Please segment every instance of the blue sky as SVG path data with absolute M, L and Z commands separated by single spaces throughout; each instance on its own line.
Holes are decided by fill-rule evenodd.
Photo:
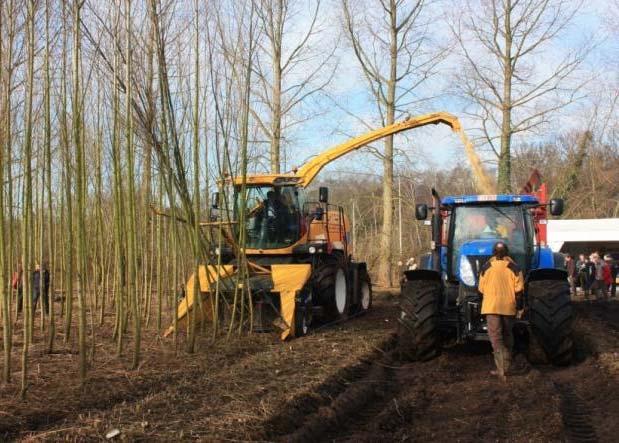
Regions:
M 356 60 L 348 48 L 339 50 L 339 66 L 331 90 L 331 98 L 322 97 L 318 102 L 323 114 L 305 124 L 293 134 L 288 150 L 294 161 L 288 163 L 300 164 L 304 159 L 346 139 L 348 135 L 358 135 L 367 130 L 346 112 L 342 108 L 369 121 L 375 120 L 374 106 L 368 96 L 365 82 L 358 71 Z M 603 67 L 616 47 L 615 40 L 607 37 L 605 16 L 612 1 L 597 0 L 584 3 L 570 27 L 554 43 L 553 54 L 559 57 L 582 43 L 584 39 L 594 40 L 596 44 L 595 50 L 591 51 L 579 74 L 583 76 L 597 76 L 606 71 Z M 396 145 L 408 155 L 398 157 L 396 165 L 411 165 L 410 160 L 417 167 L 434 169 L 453 166 L 466 161 L 459 139 L 446 127 L 433 126 L 409 132 L 407 136 L 396 136 Z M 465 117 L 463 101 L 443 91 L 452 79 L 453 72 L 459 68 L 456 58 L 449 56 L 441 68 L 441 73 L 426 85 L 424 89 L 430 95 L 440 95 L 437 99 L 417 107 L 412 113 L 421 112 L 448 111 L 460 117 L 467 134 L 474 136 L 477 122 Z M 582 128 L 591 106 L 591 99 L 584 99 L 558 112 L 552 122 L 537 132 L 516 137 L 513 143 L 544 141 L 565 130 Z M 334 162 L 323 173 L 347 170 L 380 174 L 381 164 L 377 158 L 365 152 L 359 152 Z M 486 161 L 493 162 L 493 157 L 481 144 L 477 149 Z M 595 95 L 597 87 L 605 84 L 596 80 L 586 92 Z M 334 13 L 328 27 L 338 27 L 337 18 Z M 433 32 L 443 33 L 445 26 L 436 25 Z M 535 62 L 541 70 L 546 60 L 541 58 Z M 616 80 L 616 74 L 612 74 L 610 80 Z M 334 34 L 333 39 L 342 38 Z M 446 2 L 440 2 L 446 8 Z M 294 165 L 287 164 L 288 169 Z M 335 99 L 339 107 L 334 104 Z

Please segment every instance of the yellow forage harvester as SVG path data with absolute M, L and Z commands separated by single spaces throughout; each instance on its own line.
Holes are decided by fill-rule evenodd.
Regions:
M 321 170 L 329 163 L 349 153 L 387 136 L 425 125 L 444 123 L 460 134 L 461 128 L 458 119 L 450 114 L 441 112 L 415 117 L 372 131 L 331 148 L 314 157 L 297 169 L 283 174 L 250 175 L 226 179 L 222 185 L 232 187 L 231 198 L 228 202 L 217 193 L 213 198 L 214 207 L 220 213 L 218 221 L 202 223 L 206 226 L 223 230 L 224 245 L 216 251 L 220 264 L 199 267 L 199 284 L 201 312 L 195 311 L 196 322 L 212 318 L 215 309 L 212 294 L 216 294 L 226 302 L 217 303 L 219 310 L 231 305 L 235 294 L 244 284 L 251 295 L 253 330 L 280 329 L 282 339 L 305 335 L 316 318 L 339 320 L 370 309 L 372 298 L 372 286 L 365 262 L 354 261 L 350 241 L 350 224 L 341 206 L 329 204 L 328 188 L 320 187 L 317 201 L 309 200 L 305 190 Z M 193 274 L 185 285 L 186 295 L 177 308 L 178 327 L 186 326 L 187 314 L 197 306 Z M 247 264 L 243 279 L 239 279 L 239 247 L 235 240 L 239 238 L 244 233 L 244 255 Z M 175 331 L 172 325 L 165 334 Z

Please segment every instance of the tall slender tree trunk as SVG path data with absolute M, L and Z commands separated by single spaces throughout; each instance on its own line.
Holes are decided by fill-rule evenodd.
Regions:
M 512 40 L 511 17 L 512 7 L 511 0 L 505 0 L 505 13 L 504 36 L 505 50 L 503 61 L 503 89 L 502 112 L 501 141 L 499 161 L 498 182 L 499 193 L 509 193 L 512 191 L 511 182 L 511 144 L 512 126 L 511 122 L 512 104 L 512 85 L 513 77 L 512 54 Z
M 194 254 L 194 284 L 193 291 L 196 304 L 190 313 L 190 334 L 188 338 L 188 351 L 192 354 L 195 350 L 195 344 L 197 312 L 202 312 L 199 276 L 200 260 L 199 252 L 200 232 L 200 194 L 199 171 L 199 108 L 200 66 L 199 51 L 200 47 L 199 42 L 199 0 L 195 0 L 194 4 L 195 14 L 195 43 L 194 50 L 195 54 L 194 77 L 194 90 L 193 123 L 193 183 L 194 219 L 192 247 Z
M 271 166 L 271 172 L 276 174 L 280 173 L 281 162 L 280 158 L 281 142 L 281 131 L 282 109 L 281 101 L 282 89 L 282 69 L 281 65 L 282 51 L 282 42 L 281 27 L 283 19 L 283 0 L 274 0 L 274 32 L 272 45 L 272 65 L 273 67 L 271 115 L 271 146 L 270 150 Z
M 11 335 L 11 315 L 9 305 L 10 290 L 0 281 L 0 295 L 3 335 L 3 370 L 2 381 L 7 384 L 10 380 L 11 368 L 11 350 L 12 346 Z M 5 261 L 5 254 L 6 250 L 5 241 L 5 226 L 4 186 L 5 154 L 7 151 L 4 146 L 7 134 L 0 129 L 0 212 L 1 216 L 0 221 L 0 277 L 5 278 L 9 273 Z M 2 93 L 2 98 L 0 110 L 4 114 L 10 114 L 10 110 L 6 108 L 6 95 Z M 4 27 L 2 5 L 0 5 L 0 36 L 3 37 Z M 2 45 L 0 43 L 0 70 L 4 70 L 4 55 Z M 5 84 L 3 80 L 1 84 Z M 0 93 L 4 92 L 0 90 Z
M 136 218 L 134 164 L 133 128 L 132 111 L 132 39 L 131 0 L 126 0 L 125 6 L 126 24 L 126 52 L 125 59 L 126 63 L 125 80 L 126 93 L 125 98 L 125 132 L 128 190 L 127 206 L 128 224 L 127 228 L 128 252 L 127 256 L 128 262 L 128 271 L 129 300 L 132 318 L 134 341 L 134 349 L 132 367 L 137 369 L 140 359 L 141 318 L 139 310 L 139 293 L 137 285 L 137 265 Z
M 69 343 L 71 338 L 73 313 L 73 288 L 74 266 L 74 243 L 73 220 L 73 201 L 72 178 L 73 154 L 70 147 L 70 137 L 67 116 L 67 110 L 68 106 L 67 101 L 68 94 L 67 79 L 68 30 L 69 22 L 67 15 L 67 5 L 63 1 L 63 42 L 62 65 L 61 98 L 62 104 L 61 119 L 61 126 L 62 140 L 64 155 L 64 172 L 65 194 L 66 213 L 65 226 L 66 230 L 65 265 L 65 280 L 66 284 L 65 297 L 65 328 L 64 344 Z
M 73 132 L 73 139 L 76 155 L 77 224 L 78 232 L 78 248 L 77 252 L 78 268 L 78 281 L 79 285 L 78 292 L 78 333 L 79 367 L 80 381 L 84 383 L 86 376 L 87 355 L 86 346 L 86 299 L 88 287 L 86 256 L 86 234 L 85 230 L 86 194 L 87 190 L 86 183 L 86 172 L 84 146 L 82 137 L 81 102 L 80 64 L 81 44 L 80 21 L 82 1 L 74 0 L 73 7 L 73 21 L 74 25 L 73 32 L 73 89 L 72 108 L 73 122 L 72 126 Z
M 56 268 L 54 257 L 54 243 L 53 220 L 52 197 L 51 192 L 52 188 L 51 183 L 52 178 L 51 171 L 51 90 L 50 65 L 50 37 L 49 33 L 50 15 L 50 7 L 49 0 L 46 0 L 45 9 L 45 26 L 46 38 L 45 61 L 45 158 L 45 177 L 47 204 L 47 255 L 48 269 L 50 276 L 48 312 L 49 318 L 49 324 L 47 350 L 50 354 L 53 350 L 55 335 L 54 300 L 54 271 Z
M 22 267 L 24 275 L 23 294 L 23 314 L 24 338 L 22 352 L 21 396 L 25 399 L 27 388 L 28 354 L 32 331 L 32 311 L 31 307 L 32 295 L 31 280 L 32 240 L 33 236 L 32 213 L 32 168 L 31 161 L 32 157 L 33 105 L 33 99 L 35 43 L 35 0 L 29 0 L 27 6 L 27 54 L 26 101 L 24 114 L 25 120 L 24 128 L 23 163 L 24 172 L 22 213 Z
M 120 141 L 120 124 L 119 109 L 120 105 L 118 76 L 114 75 L 113 99 L 112 132 L 112 153 L 114 216 L 114 258 L 115 268 L 114 289 L 116 314 L 115 335 L 117 342 L 117 355 L 121 356 L 123 349 L 123 335 L 125 327 L 126 274 L 126 270 L 125 224 L 124 197 L 121 162 Z M 115 74 L 119 69 L 119 55 L 115 50 L 113 64 Z M 115 11 L 115 23 L 118 23 L 120 15 L 120 6 L 116 6 Z M 116 25 L 115 40 L 115 46 L 118 46 L 117 36 L 119 31 Z
M 394 149 L 393 136 L 387 136 L 384 142 L 383 167 L 383 186 L 382 193 L 383 219 L 381 235 L 381 243 L 379 267 L 379 284 L 390 287 L 392 283 L 392 262 L 393 254 L 392 250 L 393 228 L 393 178 L 394 172 L 393 163 Z M 391 24 L 390 31 L 390 71 L 385 104 L 385 125 L 393 124 L 395 120 L 395 111 L 398 51 L 397 44 L 397 8 L 392 0 L 392 5 L 390 13 Z
M 13 0 L 9 0 L 7 3 L 8 32 L 6 62 L 5 95 L 6 118 L 4 132 L 5 130 L 6 158 L 5 165 L 7 170 L 2 172 L 3 175 L 6 171 L 7 195 L 7 208 L 6 212 L 8 220 L 7 225 L 8 236 L 7 249 L 8 266 L 17 271 L 16 266 L 16 256 L 14 252 L 15 247 L 14 238 L 14 210 L 12 160 L 13 156 L 12 141 L 12 96 L 11 92 L 12 88 L 13 68 L 12 69 L 13 60 L 15 24 L 16 14 L 13 13 L 14 5 Z M 7 281 L 8 306 L 9 312 L 11 309 L 11 295 L 13 291 L 10 281 Z M 9 328 L 4 331 L 8 334 L 12 341 L 12 322 L 9 322 Z M 9 347 L 4 350 L 12 351 L 12 342 Z

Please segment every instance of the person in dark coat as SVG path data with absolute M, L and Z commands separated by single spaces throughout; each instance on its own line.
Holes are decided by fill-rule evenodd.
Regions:
M 576 263 L 573 258 L 571 254 L 567 254 L 565 260 L 565 264 L 568 276 L 568 281 L 570 285 L 570 288 L 572 296 L 576 296 L 576 286 L 577 274 Z
M 582 288 L 585 299 L 588 299 L 590 294 L 591 289 L 591 285 L 594 280 L 595 274 L 594 270 L 595 266 L 588 255 L 581 254 L 577 266 L 578 278 L 581 289 Z
M 613 260 L 612 256 L 608 254 L 605 256 L 605 260 L 609 267 L 610 272 L 611 276 L 610 291 L 610 297 L 616 297 L 617 283 L 617 277 L 619 273 L 619 261 Z
M 47 315 L 49 311 L 49 292 L 50 276 L 46 266 L 41 267 L 37 262 L 35 265 L 35 270 L 32 275 L 33 304 L 32 311 L 34 316 L 39 298 L 41 297 L 44 311 L 44 314 Z

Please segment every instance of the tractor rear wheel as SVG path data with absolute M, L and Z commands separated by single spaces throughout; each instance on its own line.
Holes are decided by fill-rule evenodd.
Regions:
M 416 361 L 425 361 L 437 356 L 439 348 L 438 319 L 439 315 L 439 303 L 441 287 L 440 282 L 432 280 L 417 280 L 413 281 L 407 281 L 403 284 L 400 304 L 401 312 L 399 319 L 399 346 L 401 358 Z
M 571 362 L 573 343 L 571 334 L 572 310 L 568 281 L 556 280 L 540 280 L 529 283 L 528 291 L 529 319 L 531 328 L 536 340 L 542 347 L 549 362 L 560 366 L 567 365 Z

